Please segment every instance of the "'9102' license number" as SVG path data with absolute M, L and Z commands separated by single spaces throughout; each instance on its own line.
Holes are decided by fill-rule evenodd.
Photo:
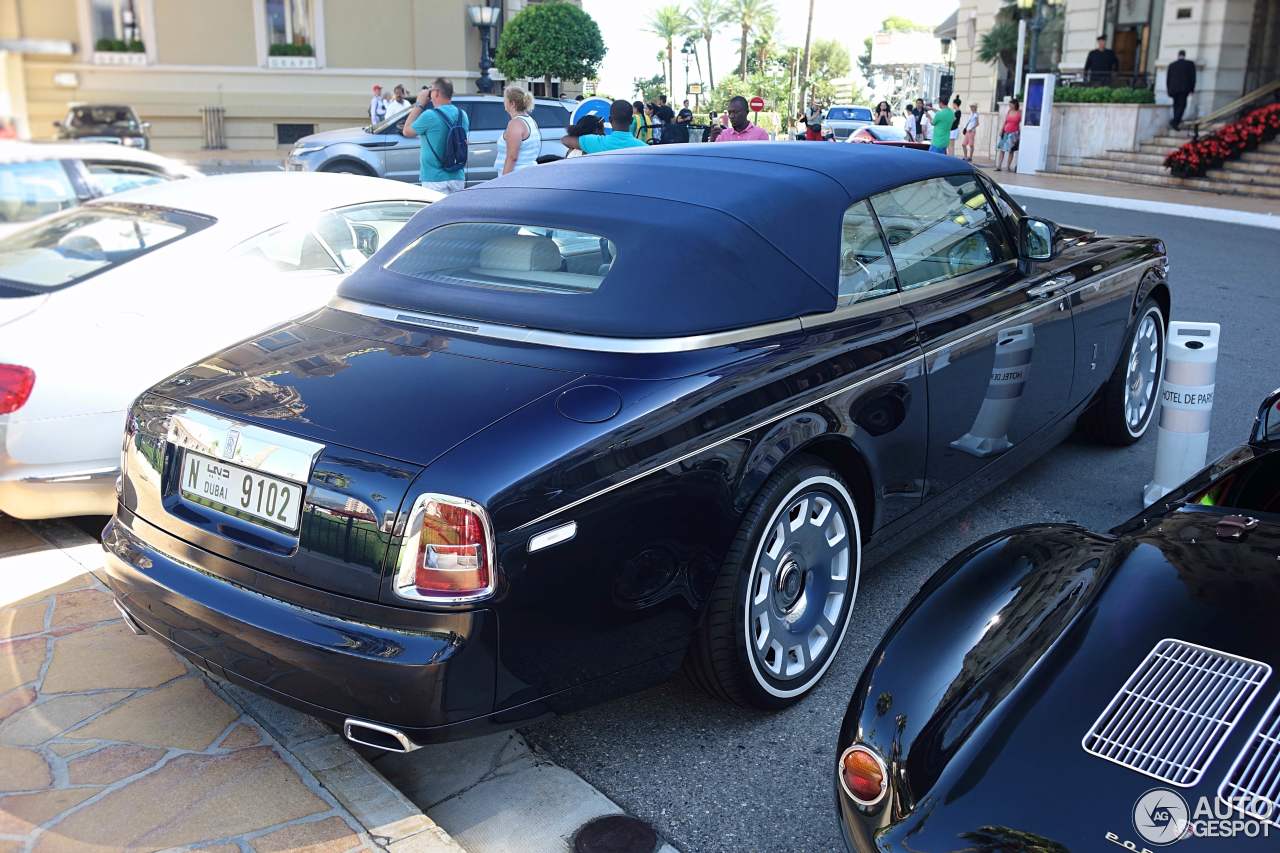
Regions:
M 301 486 L 200 454 L 188 451 L 184 457 L 181 490 L 185 496 L 200 499 L 234 515 L 248 515 L 254 519 L 293 531 L 298 529 L 303 490 Z

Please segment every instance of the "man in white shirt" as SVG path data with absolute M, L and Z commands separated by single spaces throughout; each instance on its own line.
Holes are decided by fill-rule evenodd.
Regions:
M 371 124 L 375 125 L 381 122 L 385 118 L 386 110 L 386 103 L 382 96 L 382 87 L 379 83 L 372 87 L 373 95 L 369 105 L 369 115 Z

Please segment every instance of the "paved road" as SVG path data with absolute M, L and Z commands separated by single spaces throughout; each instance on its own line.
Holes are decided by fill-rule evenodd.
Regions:
M 652 822 L 666 837 L 685 851 L 833 851 L 841 848 L 831 800 L 834 741 L 847 700 L 875 643 L 922 582 L 947 558 L 978 537 L 1011 525 L 1038 520 L 1072 520 L 1102 530 L 1138 511 L 1140 490 L 1151 474 L 1156 441 L 1154 428 L 1143 442 L 1123 450 L 1096 447 L 1073 438 L 976 505 L 881 565 L 864 582 L 845 644 L 822 685 L 800 705 L 778 714 L 755 713 L 719 704 L 683 680 L 527 729 L 524 734 L 564 766 L 573 769 L 633 814 Z M 1223 328 L 1210 454 L 1216 455 L 1243 441 L 1260 397 L 1280 383 L 1276 354 L 1280 346 L 1280 301 L 1275 295 L 1280 267 L 1280 239 L 1275 231 L 1066 203 L 1028 200 L 1032 212 L 1058 221 L 1095 227 L 1104 233 L 1155 234 L 1168 242 L 1173 286 L 1173 319 L 1218 320 Z

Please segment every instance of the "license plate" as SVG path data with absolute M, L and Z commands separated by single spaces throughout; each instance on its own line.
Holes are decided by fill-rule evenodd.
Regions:
M 293 532 L 298 530 L 303 488 L 299 485 L 187 450 L 184 457 L 181 491 L 183 495 L 236 516 L 245 517 Z

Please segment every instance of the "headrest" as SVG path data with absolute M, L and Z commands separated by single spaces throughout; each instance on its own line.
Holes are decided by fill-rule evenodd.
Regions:
M 531 235 L 509 235 L 488 239 L 481 252 L 480 267 L 487 269 L 518 271 L 556 271 L 561 268 L 562 258 L 559 248 L 551 238 Z

